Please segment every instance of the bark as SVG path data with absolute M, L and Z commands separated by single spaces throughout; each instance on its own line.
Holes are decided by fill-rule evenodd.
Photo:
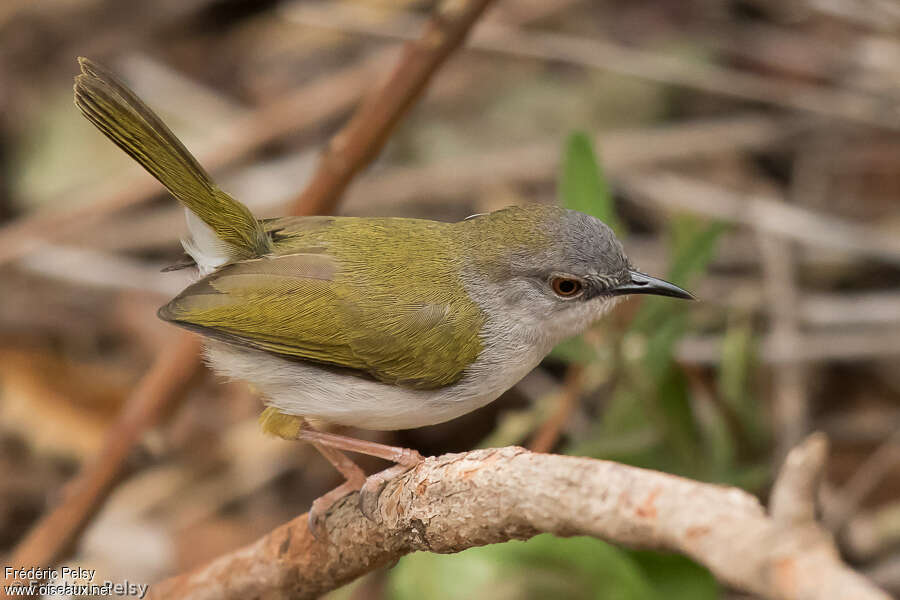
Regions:
M 792 452 L 775 488 L 773 514 L 768 514 L 756 498 L 743 491 L 601 460 L 532 453 L 517 447 L 480 450 L 431 458 L 386 486 L 379 498 L 375 521 L 367 519 L 358 511 L 358 494 L 348 496 L 333 508 L 326 521 L 328 540 L 317 541 L 309 534 L 305 514 L 278 528 L 251 545 L 227 555 L 194 572 L 175 577 L 151 587 L 150 598 L 201 600 L 313 598 L 416 550 L 447 553 L 547 532 L 562 536 L 588 535 L 629 547 L 661 549 L 683 553 L 708 567 L 719 581 L 738 589 L 772 599 L 888 599 L 887 595 L 843 564 L 829 535 L 812 520 L 815 484 L 823 467 L 826 444 L 823 437 L 814 435 Z

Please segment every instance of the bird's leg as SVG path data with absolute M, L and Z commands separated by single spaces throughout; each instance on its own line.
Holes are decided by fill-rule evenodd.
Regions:
M 407 472 L 425 459 L 415 450 L 387 445 L 314 430 L 308 427 L 303 427 L 297 433 L 297 438 L 311 442 L 324 453 L 323 448 L 327 447 L 329 451 L 336 452 L 345 460 L 351 463 L 358 470 L 357 466 L 337 449 L 370 455 L 393 462 L 397 464 L 369 477 L 351 490 L 344 487 L 350 485 L 351 478 L 345 474 L 348 480 L 345 484 L 334 490 L 316 501 L 328 499 L 328 504 L 324 511 L 339 498 L 351 491 L 360 490 L 359 508 L 366 517 L 374 521 L 378 499 L 382 490 L 390 480 Z M 310 510 L 310 526 L 313 526 L 313 510 Z M 342 470 L 333 460 L 326 456 L 337 469 Z M 316 516 L 325 514 L 321 510 Z
M 296 439 L 303 440 L 341 450 L 364 454 L 376 457 L 411 468 L 417 465 L 424 459 L 416 450 L 388 445 L 315 430 L 308 427 L 302 427 L 296 434 Z
M 259 417 L 263 431 L 288 440 L 302 440 L 311 443 L 346 479 L 345 483 L 314 501 L 308 517 L 309 529 L 318 540 L 324 537 L 324 516 L 334 503 L 347 494 L 360 490 L 360 508 L 368 518 L 373 519 L 378 496 L 387 482 L 417 465 L 424 459 L 416 450 L 391 446 L 315 430 L 303 417 L 281 413 L 276 407 L 268 406 Z M 366 479 L 365 473 L 340 450 L 356 452 L 373 456 L 397 463 L 394 467 L 389 468 Z
M 366 481 L 366 476 L 363 470 L 338 449 L 315 442 L 311 442 L 324 458 L 344 476 L 346 482 L 314 500 L 308 513 L 308 526 L 315 539 L 324 539 L 328 536 L 324 526 L 324 517 L 336 501 L 351 493 L 360 489 Z

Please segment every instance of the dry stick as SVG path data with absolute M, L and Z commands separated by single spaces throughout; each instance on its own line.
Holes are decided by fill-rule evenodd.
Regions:
M 797 284 L 796 249 L 794 244 L 781 236 L 759 232 L 758 236 L 764 279 L 765 298 L 770 316 L 772 342 L 787 355 L 796 354 L 801 343 L 799 293 Z M 808 432 L 810 427 L 810 413 L 807 370 L 808 366 L 794 359 L 773 364 L 773 417 L 776 441 L 775 464 L 779 464 L 783 458 Z M 821 166 L 822 144 L 814 142 L 812 146 L 801 148 L 794 162 L 790 193 L 794 204 L 808 207 L 816 198 L 827 197 L 828 177 L 823 175 Z
M 498 182 L 535 183 L 553 180 L 559 170 L 560 148 L 558 141 L 533 143 L 514 148 L 488 152 L 415 167 L 395 167 L 371 176 L 363 176 L 347 194 L 343 207 L 348 210 L 365 208 L 369 202 L 378 203 L 412 201 L 440 204 L 452 198 L 460 198 Z M 748 151 L 767 148 L 805 129 L 797 119 L 780 119 L 751 114 L 745 114 L 727 118 L 704 118 L 686 122 L 628 130 L 603 132 L 595 135 L 595 142 L 601 153 L 604 168 L 614 174 L 663 162 L 686 161 L 729 152 Z
M 191 334 L 182 334 L 177 345 L 162 352 L 129 401 L 121 418 L 113 427 L 110 439 L 95 468 L 86 470 L 77 483 L 78 494 L 72 496 L 38 524 L 16 549 L 13 564 L 36 566 L 53 564 L 73 541 L 102 503 L 139 437 L 180 394 L 199 365 L 199 340 Z M 474 0 L 467 3 L 447 3 L 450 8 L 439 12 L 424 34 L 422 42 L 408 49 L 387 85 L 370 97 L 358 111 L 371 117 L 375 136 L 367 132 L 366 123 L 355 117 L 338 135 L 342 141 L 333 145 L 322 164 L 345 163 L 355 167 L 341 172 L 349 179 L 378 153 L 393 127 L 423 89 L 442 62 L 461 43 L 470 27 L 491 1 Z M 257 119 L 247 136 L 258 141 L 283 128 L 286 124 L 277 117 L 289 118 L 289 107 L 298 108 L 294 103 L 278 103 L 279 108 L 265 113 L 265 119 Z M 313 214 L 332 211 L 340 195 L 328 187 L 315 194 L 303 194 L 303 200 L 295 205 L 293 214 Z M 219 151 L 217 162 L 231 160 L 246 149 L 248 143 L 236 144 Z M 348 183 L 334 180 L 330 172 L 328 178 L 340 190 Z M 353 154 L 345 159 L 340 153 L 345 148 Z
M 407 44 L 401 59 L 391 75 L 377 91 L 369 95 L 343 130 L 334 137 L 325 151 L 311 182 L 293 204 L 313 212 L 324 203 L 333 202 L 345 189 L 355 174 L 367 166 L 380 150 L 400 118 L 421 94 L 433 74 L 464 41 L 472 26 L 493 0 L 470 0 L 465 2 L 451 1 L 443 3 L 429 22 L 420 38 Z
M 384 71 L 394 59 L 394 49 L 380 51 L 349 67 L 323 77 L 272 103 L 248 112 L 245 117 L 232 124 L 224 135 L 227 141 L 211 152 L 199 154 L 200 161 L 208 170 L 213 171 L 227 167 L 267 143 L 299 131 L 333 117 L 350 107 L 369 86 L 371 78 Z M 114 183 L 97 201 L 68 197 L 66 204 L 72 208 L 42 212 L 0 228 L 0 265 L 20 257 L 39 247 L 49 238 L 57 239 L 100 220 L 107 215 L 141 203 L 159 193 L 159 186 L 150 177 L 139 175 Z M 430 26 L 438 32 L 429 38 L 425 36 L 418 44 L 422 49 L 413 58 L 425 58 L 421 61 L 409 59 L 409 50 L 402 63 L 404 69 L 419 69 L 414 76 L 395 72 L 391 79 L 408 85 L 406 92 L 415 94 L 405 101 L 400 90 L 390 90 L 389 98 L 366 103 L 380 118 L 389 115 L 386 134 L 424 86 L 426 81 L 462 40 L 471 22 L 459 20 L 440 25 L 436 22 Z M 541 17 L 566 5 L 566 1 L 559 0 L 551 5 L 522 15 L 521 22 Z M 442 17 L 451 20 L 455 14 L 471 17 L 467 3 L 448 3 L 459 8 Z M 384 109 L 372 109 L 373 104 L 384 104 Z M 438 39 L 442 31 L 450 33 L 445 39 Z M 383 144 L 384 139 L 372 139 L 372 143 Z M 475 4 L 486 5 L 491 0 L 481 0 Z M 437 47 L 427 47 L 426 43 L 436 43 Z M 390 111 L 395 111 L 395 116 L 389 117 Z
M 764 278 L 765 301 L 771 322 L 771 341 L 787 356 L 796 355 L 801 341 L 798 323 L 798 293 L 796 282 L 794 250 L 792 243 L 776 235 L 760 233 L 758 237 Z M 805 365 L 794 359 L 773 364 L 773 418 L 777 446 L 775 454 L 775 464 L 779 463 L 787 453 L 809 431 L 809 406 L 806 386 Z
M 863 501 L 886 479 L 900 462 L 900 431 L 897 431 L 878 446 L 855 471 L 853 475 L 837 492 L 825 508 L 824 515 L 824 520 L 832 531 L 839 531 L 854 513 L 858 510 Z
M 560 154 L 558 141 L 540 141 L 513 148 L 491 151 L 415 166 L 393 166 L 360 177 L 342 198 L 341 211 L 350 214 L 378 214 L 407 202 L 415 202 L 418 206 L 441 205 L 477 194 L 480 189 L 500 182 L 533 183 L 550 181 L 558 171 Z M 724 118 L 705 118 L 667 125 L 605 132 L 596 136 L 596 144 L 601 148 L 604 167 L 614 174 L 664 162 L 692 160 L 724 153 L 765 149 L 804 129 L 798 119 L 779 119 L 750 114 Z M 144 210 L 139 218 L 116 218 L 114 228 L 107 223 L 83 230 L 77 237 L 78 243 L 108 250 L 144 249 L 176 241 L 176 225 L 184 218 L 180 207 L 172 206 L 148 214 Z M 267 169 L 267 176 L 276 180 L 288 178 L 288 167 L 278 164 Z M 259 210 L 275 212 L 274 204 L 257 204 Z
M 720 95 L 762 102 L 844 120 L 893 129 L 900 128 L 896 102 L 889 98 L 878 98 L 848 90 L 775 79 L 714 65 L 690 61 L 656 52 L 632 48 L 601 39 L 544 31 L 529 31 L 492 22 L 485 22 L 473 33 L 469 46 L 474 49 L 489 51 L 512 56 L 555 61 L 608 71 L 669 85 L 675 85 Z M 409 33 L 421 19 L 408 13 L 391 21 L 365 19 L 366 11 L 296 3 L 284 11 L 289 20 L 309 26 L 318 26 L 382 37 L 408 39 Z
M 900 541 L 900 501 L 893 500 L 874 507 L 856 512 L 838 532 L 845 553 L 858 563 L 867 563 L 867 571 L 878 566 L 878 560 L 893 555 L 900 558 L 896 550 Z M 885 587 L 900 591 L 900 587 L 896 583 Z M 898 569 L 896 579 L 900 582 L 900 571 Z M 827 521 L 828 517 L 827 512 L 823 520 Z
M 360 515 L 357 495 L 348 496 L 333 509 L 326 522 L 330 542 L 317 542 L 309 533 L 304 515 L 286 523 L 252 544 L 196 570 L 151 586 L 149 598 L 172 600 L 228 600 L 251 597 L 295 600 L 315 597 L 416 550 L 447 553 L 512 539 L 526 539 L 544 531 L 561 536 L 588 535 L 625 546 L 669 550 L 686 554 L 709 568 L 718 580 L 736 588 L 773 599 L 818 600 L 853 598 L 859 600 L 885 600 L 889 597 L 843 564 L 830 537 L 812 520 L 815 484 L 821 474 L 826 448 L 825 436 L 813 436 L 791 453 L 773 493 L 772 514 L 768 516 L 755 497 L 739 489 L 697 482 L 666 474 L 600 460 L 533 453 L 514 447 L 481 450 L 430 458 L 409 473 L 389 483 L 381 495 L 375 523 Z
M 806 3 L 807 10 L 819 12 L 829 17 L 846 20 L 854 25 L 868 27 L 878 32 L 895 33 L 900 25 L 900 11 L 895 3 L 887 2 L 881 3 L 873 1 L 865 2 L 859 2 L 852 0 L 815 0 Z
M 900 592 L 900 554 L 895 553 L 884 558 L 867 567 L 864 572 L 872 581 L 876 581 L 881 586 L 888 590 L 893 591 L 895 599 Z
M 228 167 L 267 143 L 316 125 L 345 111 L 370 87 L 369 82 L 387 69 L 395 60 L 395 48 L 376 52 L 359 62 L 324 76 L 264 106 L 248 111 L 246 115 L 232 123 L 221 136 L 226 141 L 215 145 L 215 150 L 199 153 L 200 161 L 208 170 L 213 171 Z M 106 192 L 90 189 L 84 195 L 68 194 L 65 204 L 74 208 L 42 212 L 0 228 L 0 264 L 26 254 L 33 248 L 43 248 L 46 240 L 64 238 L 77 231 L 90 230 L 92 224 L 99 228 L 105 216 L 144 202 L 159 193 L 159 185 L 145 174 L 140 174 L 110 183 Z M 514 14 L 517 23 L 525 24 L 563 9 L 575 0 L 554 0 L 531 6 L 518 7 Z M 556 155 L 557 149 L 554 144 L 551 151 Z
M 800 314 L 805 324 L 820 327 L 834 325 L 871 325 L 900 324 L 900 291 L 895 288 L 868 292 L 808 293 L 800 301 Z
M 231 124 L 223 136 L 225 141 L 210 152 L 199 154 L 200 162 L 211 172 L 230 165 L 269 142 L 321 123 L 338 115 L 352 106 L 369 86 L 371 79 L 388 67 L 395 54 L 393 50 L 384 50 L 348 67 L 325 76 L 267 105 L 251 111 L 244 117 Z M 160 193 L 160 185 L 148 175 L 140 173 L 114 182 L 105 191 L 89 190 L 91 196 L 100 196 L 99 200 L 89 202 L 84 199 L 68 197 L 63 205 L 67 208 L 37 213 L 0 228 L 0 265 L 37 250 L 49 239 L 57 239 L 99 221 L 110 214 L 146 201 Z
M 38 523 L 17 546 L 7 564 L 16 567 L 52 566 L 72 545 L 91 518 L 99 509 L 117 479 L 121 474 L 134 446 L 141 437 L 180 397 L 197 371 L 199 363 L 199 339 L 191 334 L 180 334 L 177 342 L 167 347 L 140 381 L 128 401 L 122 414 L 111 428 L 96 462 L 86 467 L 78 477 L 68 485 L 61 503 Z
M 530 450 L 536 452 L 549 452 L 554 448 L 560 437 L 562 432 L 578 405 L 578 400 L 584 384 L 584 369 L 582 365 L 572 364 L 567 370 L 555 411 L 547 420 L 543 422 L 529 445 Z
M 900 327 L 879 326 L 858 330 L 807 331 L 800 334 L 796 346 L 788 352 L 781 346 L 775 343 L 771 335 L 765 333 L 758 343 L 760 361 L 770 364 L 791 361 L 805 363 L 832 361 L 840 361 L 845 362 L 878 359 L 900 356 Z M 690 364 L 716 365 L 721 360 L 723 336 L 719 334 L 699 334 L 686 336 L 676 347 L 677 360 Z
M 742 225 L 809 245 L 827 247 L 872 257 L 894 264 L 900 264 L 900 238 L 887 231 L 882 232 L 874 228 L 845 222 L 829 215 L 784 202 L 781 197 L 737 191 L 695 178 L 661 170 L 616 177 L 616 182 L 624 188 L 632 200 L 670 209 L 683 210 Z
M 160 272 L 160 266 L 154 267 L 143 262 L 120 255 L 72 246 L 63 246 L 50 243 L 43 246 L 40 251 L 24 257 L 17 264 L 22 268 L 45 277 L 87 286 L 94 289 L 109 289 L 119 291 L 125 290 L 147 292 L 162 299 L 168 299 L 178 294 L 192 280 L 185 272 L 164 274 Z M 179 211 L 179 217 L 183 218 L 183 212 Z

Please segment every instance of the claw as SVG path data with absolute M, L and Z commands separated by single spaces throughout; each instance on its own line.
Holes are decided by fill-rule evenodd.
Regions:
M 327 513 L 337 500 L 355 491 L 360 490 L 359 509 L 372 522 L 378 522 L 377 515 L 378 504 L 381 492 L 389 481 L 420 464 L 424 459 L 420 453 L 411 449 L 390 446 L 319 431 L 312 429 L 301 419 L 298 426 L 291 430 L 297 439 L 303 439 L 313 444 L 331 464 L 347 478 L 346 482 L 314 501 L 308 514 L 308 527 L 315 540 L 325 541 L 328 537 L 325 525 Z M 381 472 L 366 478 L 364 472 L 339 450 L 355 451 L 399 463 Z
M 379 499 L 382 492 L 386 485 L 392 480 L 408 472 L 424 459 L 420 457 L 418 462 L 410 464 L 397 464 L 382 471 L 374 474 L 368 477 L 360 489 L 359 502 L 359 509 L 365 517 L 374 522 L 379 522 L 377 511 Z
M 312 536 L 319 542 L 326 542 L 328 539 L 327 529 L 325 527 L 325 518 L 327 511 L 326 506 L 323 513 L 323 508 L 317 505 L 320 499 L 316 499 L 313 503 L 309 511 L 307 525 Z
M 326 516 L 335 503 L 344 497 L 356 491 L 360 488 L 360 482 L 354 478 L 354 481 L 347 481 L 313 501 L 308 514 L 308 527 L 310 532 L 317 541 L 324 542 L 328 540 L 327 530 L 325 526 Z
M 362 514 L 368 519 L 373 522 L 377 522 L 376 517 L 376 513 L 381 492 L 384 488 L 387 482 L 369 478 L 360 490 L 358 507 Z

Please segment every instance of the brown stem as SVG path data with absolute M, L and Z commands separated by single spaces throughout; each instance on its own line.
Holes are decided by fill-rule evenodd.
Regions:
M 394 70 L 381 87 L 368 96 L 345 127 L 334 137 L 322 156 L 310 183 L 293 204 L 296 209 L 313 215 L 321 212 L 324 205 L 335 202 L 356 174 L 367 166 L 379 152 L 400 118 L 420 96 L 433 75 L 450 55 L 462 44 L 474 24 L 493 0 L 445 1 L 428 23 L 419 39 L 407 43 L 403 55 Z
M 281 526 L 254 543 L 197 570 L 151 586 L 149 598 L 173 600 L 232 599 L 244 598 L 293 599 L 313 598 L 416 550 L 444 553 L 550 532 L 562 536 L 588 535 L 632 547 L 664 549 L 683 553 L 703 564 L 723 583 L 766 598 L 799 600 L 851 598 L 862 600 L 887 600 L 888 596 L 841 562 L 830 538 L 808 519 L 795 520 L 794 504 L 811 505 L 813 486 L 824 459 L 824 440 L 816 437 L 795 448 L 776 487 L 789 488 L 776 494 L 778 513 L 769 516 L 754 497 L 738 489 L 697 482 L 662 473 L 594 459 L 532 453 L 516 447 L 480 450 L 427 459 L 412 471 L 388 483 L 379 499 L 374 523 L 361 515 L 355 493 L 338 503 L 326 519 L 328 542 L 318 542 L 309 534 L 305 514 Z
M 491 0 L 473 0 L 469 2 L 448 2 L 434 17 L 419 41 L 409 45 L 386 85 L 373 94 L 361 105 L 348 125 L 332 141 L 318 173 L 302 195 L 302 201 L 294 204 L 291 214 L 316 214 L 333 212 L 340 194 L 352 177 L 376 155 L 394 126 L 423 90 L 442 63 L 459 45 Z M 83 471 L 72 485 L 72 491 L 56 509 L 44 517 L 16 548 L 10 564 L 48 567 L 66 552 L 109 494 L 115 480 L 122 472 L 127 458 L 141 436 L 182 393 L 199 366 L 199 340 L 185 333 L 175 346 L 162 350 L 151 370 L 142 379 L 118 421 L 112 427 L 110 436 L 97 462 Z M 298 102 L 281 102 L 255 116 L 253 132 L 244 136 L 245 143 L 221 148 L 211 161 L 217 165 L 226 163 L 285 128 L 286 120 L 298 106 Z M 39 216 L 12 227 L 17 233 L 0 229 L 0 241 L 7 243 L 7 255 L 0 243 L 0 261 L 27 251 L 30 231 L 43 218 Z M 113 197 L 93 210 L 102 215 L 134 202 L 145 192 L 134 196 L 125 191 L 124 199 Z M 305 101 L 310 95 L 320 100 L 329 95 L 333 83 L 329 81 L 301 96 Z M 338 78 L 337 83 L 352 88 L 360 73 L 354 70 L 352 78 Z M 366 70 L 381 63 L 383 54 L 365 62 Z M 335 163 L 350 167 L 334 169 Z
M 550 452 L 556 445 L 566 425 L 577 407 L 579 398 L 584 384 L 584 368 L 580 365 L 571 365 L 566 373 L 558 403 L 554 412 L 540 427 L 529 445 L 530 450 L 536 452 Z
M 69 483 L 62 502 L 40 520 L 15 549 L 7 564 L 19 566 L 50 566 L 69 550 L 92 516 L 99 510 L 114 484 L 124 471 L 128 457 L 139 440 L 180 397 L 197 371 L 199 364 L 199 340 L 191 334 L 180 334 L 178 341 L 168 346 L 157 357 L 149 371 L 145 374 L 128 400 L 122 413 L 110 430 L 96 462 L 85 467 L 76 479 Z
M 226 141 L 208 152 L 199 153 L 198 157 L 206 169 L 213 172 L 233 164 L 274 140 L 302 131 L 339 115 L 353 106 L 364 92 L 368 81 L 389 66 L 393 56 L 393 50 L 383 50 L 349 66 L 323 76 L 278 99 L 247 112 L 244 116 L 229 124 L 223 137 Z M 64 207 L 34 213 L 0 227 L 0 264 L 4 264 L 43 247 L 47 241 L 70 238 L 75 233 L 103 221 L 108 216 L 151 199 L 160 193 L 161 186 L 146 173 L 138 173 L 100 191 L 99 198 L 89 202 L 77 197 L 55 203 Z M 89 191 L 92 197 L 99 194 L 96 188 Z M 323 212 L 333 210 L 326 207 Z

